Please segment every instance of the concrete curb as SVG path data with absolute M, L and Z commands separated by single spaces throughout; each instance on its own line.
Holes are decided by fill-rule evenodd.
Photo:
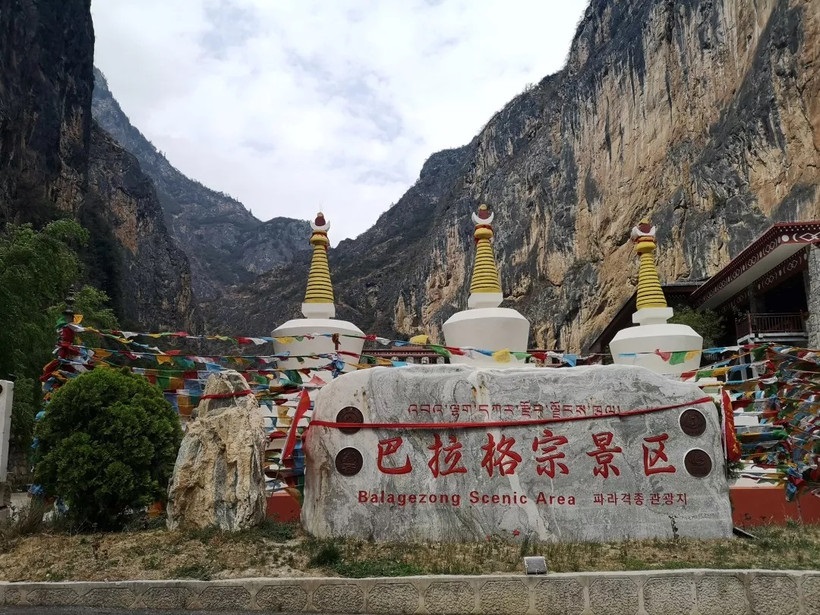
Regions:
M 134 581 L 112 582 L 0 583 L 0 604 L 11 606 L 80 606 L 136 609 L 240 610 L 297 613 L 408 613 L 431 614 L 486 613 L 655 615 L 820 615 L 820 571 L 709 570 L 691 569 L 687 570 L 551 574 L 542 576 L 508 575 L 467 576 L 425 576 L 355 579 L 333 578 L 262 578 L 209 581 Z

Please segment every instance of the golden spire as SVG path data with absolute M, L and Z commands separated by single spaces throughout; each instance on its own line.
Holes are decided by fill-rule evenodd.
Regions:
M 486 205 L 481 204 L 477 213 L 471 215 L 475 225 L 474 237 L 476 244 L 476 253 L 470 290 L 470 294 L 481 293 L 488 293 L 501 294 L 500 276 L 496 264 L 491 240 L 493 236 L 492 223 L 494 216 Z
M 636 305 L 638 310 L 646 308 L 667 308 L 667 303 L 661 287 L 658 273 L 654 261 L 654 254 L 656 246 L 655 235 L 656 229 L 651 224 L 648 219 L 644 217 L 637 226 L 632 229 L 631 237 L 635 245 L 635 249 L 640 259 Z
M 310 238 L 310 243 L 313 247 L 313 252 L 305 297 L 304 303 L 311 304 L 334 304 L 334 297 L 327 255 L 329 244 L 327 233 L 331 225 L 326 222 L 323 215 L 320 211 L 316 217 L 315 222 L 311 224 L 313 232 Z

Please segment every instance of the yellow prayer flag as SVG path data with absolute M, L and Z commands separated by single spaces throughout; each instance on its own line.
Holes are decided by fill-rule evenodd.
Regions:
M 173 364 L 173 359 L 171 356 L 165 355 L 156 355 L 156 360 L 158 364 Z
M 424 334 L 420 334 L 412 337 L 409 339 L 409 343 L 414 344 L 418 344 L 423 345 L 428 343 L 429 339 L 428 335 Z
M 506 363 L 510 362 L 512 359 L 512 355 L 509 349 L 504 349 L 497 351 L 492 354 L 493 359 L 497 362 Z
M 289 344 L 294 342 L 296 338 L 289 336 L 282 336 L 284 337 L 279 337 L 275 338 L 277 341 L 283 344 Z
M 74 324 L 81 324 L 83 319 L 83 315 L 81 314 L 74 314 L 73 321 Z

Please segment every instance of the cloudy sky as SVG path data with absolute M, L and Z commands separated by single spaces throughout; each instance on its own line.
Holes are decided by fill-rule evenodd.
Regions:
M 323 0 L 93 0 L 92 5 L 96 36 L 95 63 L 107 77 L 111 90 L 131 120 L 177 168 L 211 188 L 233 195 L 263 221 L 279 215 L 310 219 L 321 208 L 332 223 L 332 243 L 362 233 L 415 182 L 425 159 L 434 151 L 467 144 L 497 110 L 527 86 L 560 69 L 588 0 Z

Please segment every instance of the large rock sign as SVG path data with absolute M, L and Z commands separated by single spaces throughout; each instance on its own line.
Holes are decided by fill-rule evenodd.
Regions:
M 306 447 L 307 469 L 302 521 L 306 530 L 317 537 L 347 537 L 400 541 L 448 541 L 483 540 L 490 536 L 533 538 L 555 541 L 595 541 L 683 536 L 708 538 L 731 536 L 732 526 L 727 482 L 724 473 L 719 416 L 714 405 L 696 386 L 666 379 L 643 368 L 627 366 L 585 367 L 555 370 L 534 367 L 509 370 L 480 369 L 463 366 L 420 366 L 401 368 L 375 368 L 341 376 L 319 392 Z
M 209 376 L 202 399 L 189 423 L 178 454 L 169 488 L 167 523 L 168 529 L 216 527 L 230 532 L 259 525 L 265 518 L 266 499 L 263 466 L 265 436 L 262 416 L 258 404 L 243 376 L 234 370 L 227 371 Z

